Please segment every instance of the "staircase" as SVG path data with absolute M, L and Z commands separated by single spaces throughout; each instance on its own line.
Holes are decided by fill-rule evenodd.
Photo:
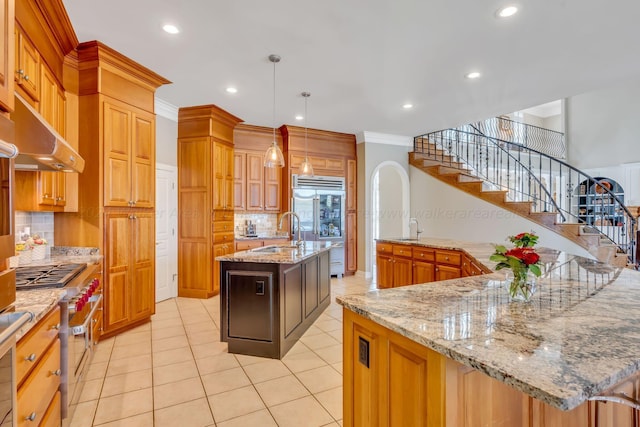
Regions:
M 635 250 L 637 230 L 636 220 L 609 186 L 539 149 L 533 149 L 524 144 L 506 140 L 506 136 L 498 131 L 490 132 L 491 124 L 483 123 L 435 132 L 414 138 L 414 151 L 409 154 L 409 163 L 431 176 L 458 189 L 530 220 L 574 242 L 585 249 L 600 261 L 617 266 L 636 266 Z M 586 185 L 595 188 L 600 196 L 607 199 L 615 216 L 612 220 L 588 223 L 577 211 L 581 195 L 576 189 Z M 562 152 L 554 141 L 552 150 L 555 154 Z M 545 148 L 545 143 L 538 141 L 537 148 Z M 536 135 L 540 133 L 540 128 L 535 128 Z M 506 119 L 500 118 L 500 125 Z

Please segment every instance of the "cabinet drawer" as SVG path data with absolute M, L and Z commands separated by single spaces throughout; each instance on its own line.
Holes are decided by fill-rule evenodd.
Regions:
M 251 241 L 236 241 L 235 244 L 235 250 L 238 251 L 251 250 L 249 249 L 257 248 L 263 246 L 263 241 L 261 240 L 253 240 Z
M 394 256 L 405 257 L 411 257 L 412 255 L 412 250 L 411 246 L 403 245 L 393 245 L 393 254 Z
M 43 354 L 52 341 L 57 337 L 60 325 L 60 308 L 56 307 L 24 336 L 18 342 L 16 348 L 16 365 L 17 385 L 21 384 L 27 374 L 37 365 Z
M 233 211 L 221 210 L 215 210 L 213 213 L 213 220 L 216 221 L 233 221 L 234 219 L 234 213 Z
M 234 233 L 232 232 L 214 232 L 213 235 L 213 242 L 214 244 L 223 243 L 233 243 L 235 239 L 234 238 Z
M 234 222 L 232 221 L 216 221 L 214 222 L 213 223 L 213 232 L 233 232 L 234 230 Z
M 413 255 L 412 255 L 416 260 L 427 261 L 434 261 L 435 259 L 435 251 L 436 250 L 427 248 L 421 247 L 413 247 Z
M 28 376 L 23 385 L 19 387 L 17 394 L 17 416 L 18 426 L 30 426 L 37 425 L 43 417 L 51 401 L 58 390 L 60 383 L 60 342 L 57 338 L 54 343 L 44 355 L 32 373 Z M 35 413 L 34 421 L 27 420 L 27 417 Z
M 436 263 L 441 264 L 445 264 L 457 266 L 461 266 L 461 259 L 462 255 L 460 253 L 452 251 L 447 251 L 437 250 L 435 253 L 436 259 Z
M 42 421 L 39 427 L 59 427 L 61 424 L 61 403 L 60 396 L 61 394 L 59 390 L 55 394 L 53 399 L 46 412 L 42 418 Z
M 377 243 L 376 249 L 378 254 L 384 254 L 391 255 L 393 252 L 393 245 L 392 245 L 388 243 Z

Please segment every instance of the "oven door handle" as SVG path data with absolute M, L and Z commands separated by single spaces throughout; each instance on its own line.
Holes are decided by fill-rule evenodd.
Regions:
M 30 312 L 16 312 L 0 315 L 0 325 L 6 325 L 6 329 L 3 330 L 0 334 L 0 346 L 6 341 L 12 338 L 15 338 L 15 335 L 22 326 L 28 322 L 33 321 L 34 317 L 34 314 Z
M 85 333 L 89 329 L 91 321 L 93 317 L 99 306 L 100 301 L 101 301 L 103 297 L 102 293 L 91 297 L 89 301 L 93 302 L 93 305 L 83 324 L 76 326 L 72 327 L 70 332 L 74 335 L 80 335 Z

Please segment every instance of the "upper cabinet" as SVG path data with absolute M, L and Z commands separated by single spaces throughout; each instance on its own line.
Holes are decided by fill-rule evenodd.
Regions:
M 24 32 L 17 26 L 15 30 L 16 56 L 16 66 L 15 79 L 19 90 L 26 100 L 36 107 L 39 100 L 40 78 L 40 55 L 34 44 L 28 38 Z
M 0 109 L 9 112 L 13 110 L 14 102 L 14 86 L 15 56 L 14 52 L 15 46 L 14 37 L 15 39 L 14 28 L 15 23 L 14 10 L 14 0 L 0 0 L 0 43 L 3 47 L 3 51 L 0 55 Z

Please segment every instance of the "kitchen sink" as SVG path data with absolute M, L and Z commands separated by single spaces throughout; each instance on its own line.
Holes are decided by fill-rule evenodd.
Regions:
M 267 253 L 274 253 L 289 252 L 298 249 L 298 247 L 294 245 L 290 246 L 269 246 L 257 248 L 251 250 L 252 252 Z

